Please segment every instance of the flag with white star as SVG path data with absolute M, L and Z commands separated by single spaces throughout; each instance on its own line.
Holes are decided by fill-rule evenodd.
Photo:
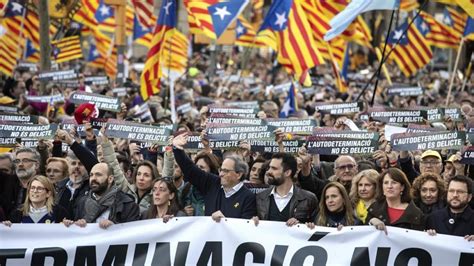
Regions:
M 235 33 L 236 35 L 235 45 L 250 47 L 263 47 L 267 46 L 266 44 L 257 39 L 256 38 L 256 32 L 252 25 L 241 15 L 240 15 L 236 21 Z
M 423 35 L 431 46 L 442 48 L 450 48 L 457 49 L 460 43 L 460 38 L 455 34 L 453 30 L 442 23 L 438 22 L 434 17 L 427 13 L 421 10 L 420 16 L 416 18 L 415 23 L 416 27 Z
M 200 30 L 200 33 L 204 34 L 212 39 L 218 39 L 224 32 L 237 18 L 250 1 L 248 0 L 210 0 L 206 1 L 198 0 L 185 0 L 184 3 L 188 12 L 188 16 L 192 18 L 193 29 L 193 33 L 196 33 L 196 28 Z
M 284 66 L 288 73 L 300 75 L 310 68 L 323 63 L 323 59 L 316 47 L 315 40 L 311 32 L 311 28 L 306 15 L 300 1 L 296 0 L 281 0 L 279 1 L 273 1 L 261 27 L 258 35 L 272 33 L 276 38 L 278 57 L 278 62 Z
M 22 16 L 26 9 L 24 4 L 23 1 L 17 0 L 12 0 L 8 2 L 8 3 L 5 8 L 4 6 L 5 11 L 5 15 L 3 16 L 7 17 Z
M 288 92 L 288 95 L 283 106 L 282 107 L 280 111 L 279 117 L 282 118 L 288 118 L 289 116 L 290 115 L 294 113 L 298 110 L 297 106 L 296 95 L 295 86 L 292 84 Z
M 419 30 L 415 24 L 409 27 L 406 33 L 404 33 L 408 26 L 407 22 L 404 23 L 391 32 L 387 43 L 388 47 L 387 52 L 393 48 L 393 51 L 389 58 L 393 59 L 399 67 L 403 74 L 408 77 L 412 75 L 429 63 L 433 55 L 431 49 L 427 40 Z M 399 44 L 394 48 L 395 45 L 399 40 Z
M 455 9 L 450 7 L 446 7 L 443 14 L 443 20 L 442 22 L 447 26 L 454 30 L 455 34 L 457 34 L 460 39 L 463 34 L 465 26 L 466 23 L 468 18 L 467 14 L 463 13 L 464 12 L 459 12 Z
M 104 0 L 100 0 L 99 5 L 95 13 L 95 17 L 98 23 L 101 23 L 110 18 L 114 16 L 114 9 L 110 6 L 104 3 Z

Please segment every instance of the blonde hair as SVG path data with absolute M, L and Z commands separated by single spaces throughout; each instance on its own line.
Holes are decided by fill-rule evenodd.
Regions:
M 51 213 L 54 204 L 55 196 L 54 186 L 52 182 L 46 177 L 41 175 L 35 175 L 29 182 L 27 188 L 27 195 L 25 199 L 24 203 L 21 209 L 21 210 L 24 216 L 28 215 L 30 210 L 31 204 L 29 197 L 30 195 L 30 191 L 33 181 L 37 181 L 41 183 L 45 188 L 47 192 L 51 192 L 50 198 L 49 196 L 46 201 L 46 206 L 49 213 Z
M 358 189 L 358 185 L 361 179 L 365 177 L 366 178 L 367 178 L 370 183 L 373 184 L 374 192 L 374 200 L 377 193 L 377 182 L 379 174 L 376 170 L 371 169 L 367 169 L 360 172 L 356 175 L 353 177 L 352 182 L 351 189 L 349 195 L 349 196 L 351 200 L 354 205 L 359 201 Z
M 329 211 L 326 205 L 325 201 L 326 195 L 325 195 L 327 190 L 332 187 L 336 187 L 343 198 L 345 215 L 346 225 L 354 225 L 355 221 L 353 215 L 353 208 L 350 200 L 345 188 L 341 183 L 337 182 L 330 182 L 323 188 L 322 195 L 320 203 L 320 207 L 319 216 L 316 222 L 317 225 L 323 226 L 327 226 L 328 215 Z

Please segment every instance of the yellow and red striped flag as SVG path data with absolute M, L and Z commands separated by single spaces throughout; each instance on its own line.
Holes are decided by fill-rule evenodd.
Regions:
M 408 12 L 419 8 L 419 4 L 417 0 L 400 0 L 400 10 Z
M 435 46 L 441 48 L 452 48 L 456 49 L 460 45 L 460 40 L 459 36 L 456 36 L 450 28 L 434 19 L 431 15 L 423 11 L 421 11 L 419 16 L 415 22 L 418 28 L 423 35 L 425 35 L 426 39 L 430 44 L 431 46 Z
M 444 24 L 454 30 L 455 33 L 460 39 L 464 32 L 465 25 L 467 21 L 468 17 L 465 13 L 457 12 L 454 8 L 450 7 L 446 7 L 443 14 L 444 15 L 443 22 Z
M 155 25 L 153 19 L 152 19 L 154 12 L 154 5 L 153 0 L 132 0 L 132 3 L 134 7 L 136 16 L 137 16 L 139 22 L 144 26 L 148 28 L 152 27 Z
M 455 0 L 458 5 L 471 17 L 474 17 L 474 0 Z
M 81 46 L 80 38 L 77 34 L 76 36 L 67 37 L 62 39 L 51 42 L 52 48 L 52 53 L 53 55 L 51 59 L 58 63 L 66 62 L 74 59 L 83 58 Z
M 388 41 L 388 45 L 391 49 L 397 41 L 401 39 L 399 43 L 394 49 L 390 57 L 394 59 L 394 60 L 401 70 L 404 75 L 408 77 L 415 73 L 429 63 L 433 55 L 428 43 L 423 35 L 419 31 L 416 26 L 410 27 L 405 35 L 402 34 L 408 26 L 407 21 L 391 33 Z
M 267 46 L 266 44 L 258 40 L 257 37 L 256 32 L 250 23 L 241 15 L 236 21 L 236 28 L 235 26 L 236 36 L 235 45 L 245 46 L 250 47 L 263 47 Z
M 269 31 L 274 33 L 277 41 L 278 61 L 286 68 L 289 73 L 301 75 L 307 70 L 322 63 L 324 59 L 316 48 L 316 44 L 306 15 L 301 5 L 301 1 L 297 0 L 282 0 L 273 2 L 261 27 L 261 31 Z
M 12 44 L 11 40 L 15 38 L 15 36 L 10 33 L 7 33 L 1 36 L 0 37 L 0 72 L 1 72 L 8 76 L 13 76 L 13 72 L 15 67 L 17 63 L 17 58 L 19 58 L 18 53 L 17 44 Z

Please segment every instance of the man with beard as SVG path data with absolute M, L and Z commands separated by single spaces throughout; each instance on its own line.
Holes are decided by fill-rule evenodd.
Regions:
M 277 153 L 272 156 L 269 167 L 266 173 L 266 178 L 271 187 L 257 194 L 257 217 L 252 218 L 257 226 L 259 219 L 275 221 L 283 221 L 289 226 L 299 223 L 311 222 L 315 220 L 316 215 L 318 211 L 318 201 L 315 195 L 310 192 L 295 186 L 293 182 L 293 177 L 297 170 L 297 161 L 293 155 L 284 153 Z
M 225 217 L 250 219 L 256 214 L 255 195 L 242 184 L 245 176 L 248 172 L 248 165 L 241 157 L 235 155 L 226 157 L 223 162 L 219 171 L 219 175 L 207 172 L 199 168 L 185 153 L 183 147 L 186 145 L 188 137 L 187 132 L 173 138 L 173 152 L 176 161 L 183 173 L 185 181 L 189 181 L 193 185 L 204 195 L 205 209 L 205 216 L 211 216 L 216 222 Z
M 31 178 L 38 174 L 39 170 L 40 162 L 40 154 L 36 150 L 29 148 L 21 148 L 16 150 L 15 154 L 17 158 L 13 161 L 15 168 L 15 172 L 20 184 L 20 186 L 14 188 L 16 197 L 15 200 L 14 208 L 18 207 L 24 203 L 27 192 L 26 189 Z
M 433 212 L 427 219 L 426 228 L 429 235 L 436 235 L 436 233 L 446 234 L 465 237 L 464 238 L 469 241 L 474 241 L 474 211 L 469 207 L 469 203 L 472 198 L 472 188 L 473 184 L 472 180 L 465 176 L 458 175 L 452 178 L 448 183 L 447 196 L 447 207 L 443 209 Z
M 105 163 L 97 163 L 92 169 L 90 173 L 89 182 L 90 190 L 87 196 L 80 199 L 75 212 L 76 226 L 84 227 L 89 223 L 98 223 L 101 228 L 105 229 L 114 224 L 129 222 L 138 220 L 140 217 L 139 207 L 132 196 L 121 191 L 118 187 L 114 186 L 114 182 L 113 169 Z M 65 224 L 68 225 L 72 224 L 72 221 L 66 221 Z

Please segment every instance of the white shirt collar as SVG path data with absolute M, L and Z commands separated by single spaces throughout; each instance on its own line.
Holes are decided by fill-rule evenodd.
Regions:
M 269 194 L 275 196 L 273 197 L 284 198 L 289 197 L 291 198 L 294 192 L 294 185 L 292 185 L 289 191 L 286 195 L 282 196 L 281 196 L 277 193 L 276 192 L 276 186 L 273 187 L 271 193 Z
M 224 191 L 226 199 L 227 198 L 228 198 L 235 194 L 236 193 L 242 188 L 244 184 L 243 182 L 239 182 L 238 184 L 233 187 L 229 190 L 227 191 L 222 187 Z

